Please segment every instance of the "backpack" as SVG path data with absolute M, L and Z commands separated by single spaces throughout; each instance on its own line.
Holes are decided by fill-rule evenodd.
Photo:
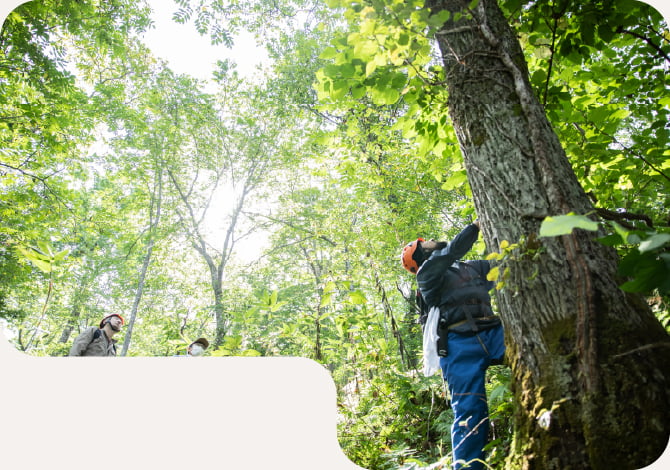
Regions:
M 100 338 L 103 333 L 102 329 L 98 328 L 93 335 L 93 336 L 90 342 L 89 341 L 89 345 L 94 341 L 99 338 Z M 116 346 L 114 342 L 111 342 L 111 344 L 115 354 L 116 356 Z
M 440 319 L 438 329 L 446 332 L 447 327 L 455 326 L 452 330 L 461 333 L 475 333 L 479 331 L 494 327 L 500 324 L 500 320 L 492 311 L 489 303 L 479 298 L 475 304 L 467 305 L 461 304 L 465 318 L 447 318 L 447 310 L 460 303 L 448 303 L 440 305 Z M 442 289 L 448 283 L 451 291 L 462 289 L 468 291 L 479 292 L 486 280 L 482 279 L 479 270 L 469 263 L 458 261 L 458 268 L 451 266 L 448 271 L 458 276 L 455 280 L 452 274 L 447 282 L 448 274 L 444 276 Z M 425 302 L 418 288 L 417 290 L 417 308 L 419 312 L 419 322 L 424 328 L 431 307 Z M 446 343 L 443 348 L 446 356 Z M 441 335 L 446 339 L 446 334 Z
M 416 290 L 416 309 L 419 316 L 418 321 L 422 326 L 426 323 L 431 307 L 426 303 L 418 287 Z M 459 278 L 458 287 L 464 285 L 472 280 L 476 275 L 471 275 L 474 268 L 467 263 L 459 262 L 459 266 L 464 265 L 466 269 L 458 269 Z

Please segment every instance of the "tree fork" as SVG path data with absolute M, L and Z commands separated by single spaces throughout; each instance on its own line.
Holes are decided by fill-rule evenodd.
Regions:
M 639 468 L 653 462 L 665 449 L 670 431 L 670 361 L 666 360 L 670 338 L 641 297 L 620 291 L 616 277 L 617 261 L 615 251 L 596 242 L 593 234 L 576 231 L 570 235 L 542 240 L 542 253 L 537 261 L 509 262 L 510 276 L 506 288 L 498 293 L 498 302 L 507 332 L 509 356 L 515 380 L 514 391 L 517 402 L 515 444 L 508 463 L 514 469 L 570 469 Z M 436 37 L 442 54 L 449 97 L 448 110 L 461 146 L 466 170 L 488 248 L 497 251 L 500 241 L 534 237 L 543 218 L 572 211 L 587 215 L 595 210 L 573 172 L 568 159 L 529 82 L 527 66 L 518 40 L 495 1 L 428 0 L 426 4 L 434 12 L 450 11 L 450 17 Z

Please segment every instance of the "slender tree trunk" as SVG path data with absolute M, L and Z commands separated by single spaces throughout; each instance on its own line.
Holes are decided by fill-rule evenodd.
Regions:
M 317 308 L 317 313 L 314 320 L 315 326 L 315 336 L 314 357 L 315 361 L 322 361 L 323 357 L 322 358 L 321 337 L 321 326 L 320 322 L 321 312 L 321 308 Z
M 153 249 L 155 242 L 155 232 L 159 224 L 161 215 L 162 193 L 162 171 L 160 168 L 156 173 L 156 182 L 155 191 L 152 197 L 152 202 L 149 209 L 150 215 L 149 238 L 142 266 L 140 272 L 139 277 L 131 312 L 125 334 L 124 341 L 120 355 L 124 357 L 127 353 L 131 340 L 139 306 L 142 296 L 147 272 L 151 261 Z M 156 209 L 154 213 L 154 205 Z
M 125 334 L 124 341 L 120 355 L 124 357 L 127 353 L 131 340 L 139 306 L 143 293 L 143 289 L 148 268 L 151 261 L 152 253 L 154 242 L 153 238 L 151 238 L 148 243 L 146 252 L 140 272 L 134 299 Z
M 592 234 L 579 231 L 567 236 L 537 240 L 536 236 L 543 217 L 571 212 L 589 214 L 593 209 L 575 175 L 560 144 L 529 84 L 527 67 L 518 40 L 494 0 L 481 0 L 469 11 L 470 0 L 428 0 L 433 11 L 449 10 L 452 17 L 438 34 L 449 94 L 449 112 L 457 134 L 488 250 L 499 251 L 500 241 L 521 242 L 521 249 L 514 260 L 503 261 L 510 271 L 506 286 L 497 296 L 508 338 L 508 354 L 515 380 L 514 391 L 517 403 L 515 444 L 508 464 L 514 469 L 635 469 L 649 464 L 664 451 L 670 432 L 670 338 L 641 297 L 620 291 L 616 277 L 617 259 L 614 251 L 596 242 Z
M 83 272 L 77 283 L 76 291 L 72 295 L 72 304 L 70 308 L 70 316 L 66 324 L 61 333 L 58 343 L 63 344 L 67 343 L 81 318 L 82 308 L 90 300 L 91 296 L 90 290 L 92 281 L 99 275 L 99 266 L 91 259 L 94 257 L 92 252 L 86 254 L 87 261 L 84 263 Z M 59 355 L 62 353 L 58 352 L 55 354 Z
M 223 342 L 228 330 L 228 326 L 224 314 L 223 291 L 223 270 L 226 263 L 222 260 L 218 266 L 210 266 L 212 273 L 212 287 L 214 298 L 214 310 L 216 321 L 216 330 L 214 343 L 214 347 L 220 346 Z
M 72 333 L 81 314 L 81 308 L 79 297 L 75 296 L 71 310 L 71 314 L 66 325 L 63 330 L 59 339 L 58 343 L 67 343 Z M 80 289 L 83 287 L 80 283 Z
M 323 308 L 321 305 L 324 295 L 324 290 L 322 286 L 323 279 L 322 278 L 323 268 L 317 259 L 310 255 L 310 250 L 302 244 L 300 248 L 314 278 L 316 291 L 318 295 L 319 303 L 314 314 L 314 325 L 315 329 L 314 348 L 314 359 L 318 361 L 322 360 L 321 327 L 320 319 L 324 312 Z

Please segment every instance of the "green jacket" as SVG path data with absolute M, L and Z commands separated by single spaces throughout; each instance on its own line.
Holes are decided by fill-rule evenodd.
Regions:
M 107 338 L 106 333 L 93 325 L 85 330 L 74 340 L 68 356 L 116 356 L 116 340 Z M 96 335 L 96 331 L 100 331 L 100 334 Z

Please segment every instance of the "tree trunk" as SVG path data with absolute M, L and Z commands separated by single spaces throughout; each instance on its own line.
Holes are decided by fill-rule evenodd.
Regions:
M 58 342 L 62 344 L 67 343 L 72 333 L 81 314 L 81 310 L 79 300 L 77 296 L 75 296 L 71 310 L 71 314 L 69 319 L 61 334 L 60 338 Z
M 449 10 L 452 17 L 438 34 L 449 95 L 448 109 L 463 153 L 465 165 L 488 250 L 499 251 L 500 241 L 519 242 L 522 248 L 502 264 L 510 269 L 505 288 L 498 292 L 497 301 L 506 330 L 509 360 L 515 379 L 514 393 L 517 402 L 515 444 L 508 463 L 512 469 L 634 469 L 650 464 L 664 451 L 670 432 L 670 382 L 669 337 L 641 297 L 620 291 L 616 277 L 617 259 L 614 251 L 596 242 L 594 235 L 579 230 L 568 236 L 538 239 L 537 234 L 543 217 L 568 213 L 589 214 L 593 209 L 569 163 L 565 153 L 529 83 L 527 67 L 518 40 L 494 0 L 480 0 L 472 9 L 470 0 L 428 0 L 427 5 L 435 11 Z
M 228 326 L 225 320 L 224 315 L 223 290 L 223 269 L 226 264 L 222 261 L 216 270 L 213 266 L 209 267 L 212 272 L 212 286 L 214 298 L 214 310 L 216 321 L 216 328 L 214 344 L 214 349 L 222 345 L 228 330 Z
M 319 362 L 323 360 L 322 354 L 321 341 L 321 329 L 320 318 L 322 314 L 321 312 L 322 308 L 318 308 L 317 313 L 314 320 L 315 326 L 315 335 L 314 356 L 314 360 L 319 361 Z
M 124 340 L 120 356 L 126 356 L 132 337 L 134 326 L 143 292 L 146 276 L 151 259 L 154 244 L 154 240 L 151 234 L 150 237 L 143 262 L 140 272 L 134 299 L 124 338 Z
M 208 251 L 206 242 L 203 236 L 197 234 L 196 239 L 192 240 L 192 245 L 205 261 L 208 267 L 210 274 L 210 285 L 212 289 L 214 304 L 214 314 L 216 321 L 216 328 L 214 341 L 212 345 L 214 350 L 224 343 L 223 342 L 227 333 L 228 327 L 224 314 L 223 291 L 223 271 L 226 264 L 227 258 L 222 255 L 219 261 L 215 261 Z
M 155 242 L 156 231 L 160 221 L 161 215 L 162 193 L 162 184 L 163 173 L 160 167 L 156 173 L 156 178 L 154 190 L 149 208 L 149 237 L 143 263 L 140 270 L 139 277 L 131 312 L 128 323 L 120 356 L 126 356 L 132 337 L 135 322 L 141 299 L 142 299 L 144 286 L 148 269 L 151 262 L 153 249 Z

